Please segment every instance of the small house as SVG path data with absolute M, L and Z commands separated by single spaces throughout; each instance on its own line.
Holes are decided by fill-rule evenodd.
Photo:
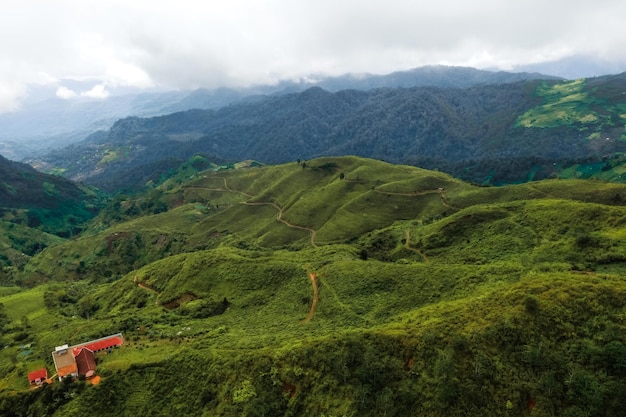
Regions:
M 48 377 L 47 368 L 43 368 L 29 373 L 28 376 L 29 383 L 32 385 L 41 385 Z
M 118 333 L 113 335 L 72 346 L 64 345 L 55 348 L 55 350 L 52 354 L 56 370 L 60 381 L 64 378 L 69 376 L 74 378 L 80 375 L 89 378 L 95 375 L 96 365 L 95 354 L 98 352 L 108 351 L 123 345 L 124 341 L 122 334 Z

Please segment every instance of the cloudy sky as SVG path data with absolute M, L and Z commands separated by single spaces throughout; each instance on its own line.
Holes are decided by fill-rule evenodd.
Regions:
M 0 5 L 0 112 L 16 108 L 27 95 L 30 85 L 48 85 L 60 98 L 69 99 L 83 96 L 104 98 L 124 87 L 181 89 L 201 87 L 240 86 L 322 74 L 337 75 L 349 72 L 385 73 L 433 64 L 472 66 L 477 68 L 515 70 L 533 65 L 581 56 L 594 59 L 616 72 L 626 71 L 626 2 L 622 0 L 472 0 L 83 0 L 1 0 Z

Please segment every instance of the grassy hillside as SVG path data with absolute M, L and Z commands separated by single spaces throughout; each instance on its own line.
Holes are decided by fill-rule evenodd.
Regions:
M 623 318 L 626 311 L 626 207 L 622 206 L 626 186 L 585 180 L 556 180 L 504 187 L 476 187 L 436 172 L 347 156 L 256 168 L 202 172 L 183 182 L 167 182 L 151 194 L 121 198 L 91 224 L 88 234 L 44 250 L 27 263 L 23 279 L 35 288 L 0 287 L 2 343 L 8 347 L 0 352 L 0 415 L 91 415 L 289 416 L 310 415 L 393 416 L 483 416 L 619 415 L 626 405 L 626 344 Z M 78 342 L 121 331 L 128 342 L 110 354 L 99 356 L 100 384 L 59 383 L 26 393 L 26 372 L 45 365 L 51 370 L 50 352 L 57 344 Z M 166 210 L 155 214 L 141 213 L 144 202 L 162 203 Z
M 16 278 L 30 257 L 47 247 L 55 245 L 63 240 L 80 233 L 86 222 L 92 218 L 102 205 L 104 197 L 101 193 L 87 187 L 77 185 L 63 178 L 40 173 L 28 165 L 7 160 L 0 155 L 0 286 L 16 282 Z

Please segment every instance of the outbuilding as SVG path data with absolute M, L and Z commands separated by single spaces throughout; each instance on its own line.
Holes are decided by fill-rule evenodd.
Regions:
M 45 381 L 48 379 L 48 375 L 46 367 L 38 370 L 30 372 L 28 375 L 28 379 L 30 384 L 33 385 L 40 385 Z

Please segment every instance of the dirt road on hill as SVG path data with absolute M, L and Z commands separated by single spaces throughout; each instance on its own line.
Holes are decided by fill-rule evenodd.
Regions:
M 317 275 L 312 272 L 308 272 L 309 277 L 311 281 L 313 290 L 313 298 L 309 313 L 308 313 L 307 317 L 302 320 L 302 323 L 305 323 L 309 321 L 313 318 L 317 304 L 320 300 L 319 296 L 319 292 L 317 282 Z
M 310 234 L 310 245 L 315 248 L 319 246 L 316 243 L 316 230 L 309 227 L 292 224 L 283 218 L 283 209 L 275 203 L 271 202 L 257 202 L 245 201 L 240 204 L 255 206 L 268 205 L 273 207 L 278 211 L 277 220 L 288 227 L 308 231 Z M 450 205 L 447 200 L 444 188 L 410 192 L 393 192 L 376 189 L 371 190 L 381 194 L 412 197 L 430 194 L 439 194 L 441 203 L 446 207 L 456 210 L 461 210 L 458 208 Z M 184 189 L 194 189 L 221 192 L 229 192 L 239 194 L 251 198 L 256 197 L 243 191 L 235 190 L 229 186 L 226 178 L 217 176 L 203 177 L 210 179 L 219 179 L 223 180 L 224 188 L 192 187 L 187 187 Z M 428 263 L 427 256 L 417 249 L 410 246 L 408 234 L 408 230 L 405 245 L 407 249 L 417 253 Z M 345 180 L 349 182 L 359 182 L 357 181 Z M 141 286 L 143 284 L 137 284 Z
M 254 206 L 263 205 L 269 205 L 273 207 L 278 210 L 277 219 L 280 222 L 291 228 L 303 230 L 310 232 L 310 242 L 312 247 L 318 247 L 315 241 L 316 234 L 316 230 L 312 228 L 292 224 L 282 218 L 283 213 L 283 209 L 275 203 L 265 202 L 244 202 L 241 204 Z
M 428 264 L 429 260 L 425 253 L 424 253 L 418 249 L 410 246 L 410 231 L 406 229 L 405 236 L 405 243 L 404 245 L 406 249 L 414 252 L 420 255 L 424 260 Z
M 440 200 L 442 204 L 446 207 L 456 210 L 461 210 L 453 206 L 449 205 L 445 194 L 445 190 L 441 188 L 438 189 L 409 192 L 390 192 L 382 190 L 374 189 L 372 191 L 382 194 L 391 195 L 407 196 L 409 197 L 425 195 L 430 194 L 440 194 Z
M 275 203 L 269 202 L 251 202 L 247 201 L 240 204 L 253 206 L 268 205 L 272 206 L 278 211 L 277 220 L 289 227 L 292 228 L 308 231 L 310 234 L 310 242 L 312 247 L 318 247 L 315 241 L 317 231 L 312 228 L 293 224 L 282 218 L 283 214 L 283 209 Z M 187 189 L 194 190 L 192 189 L 211 191 L 236 193 L 253 199 L 255 196 L 242 191 L 231 189 L 224 177 L 204 177 L 207 178 L 222 179 L 224 182 L 224 188 L 193 187 L 184 187 Z

